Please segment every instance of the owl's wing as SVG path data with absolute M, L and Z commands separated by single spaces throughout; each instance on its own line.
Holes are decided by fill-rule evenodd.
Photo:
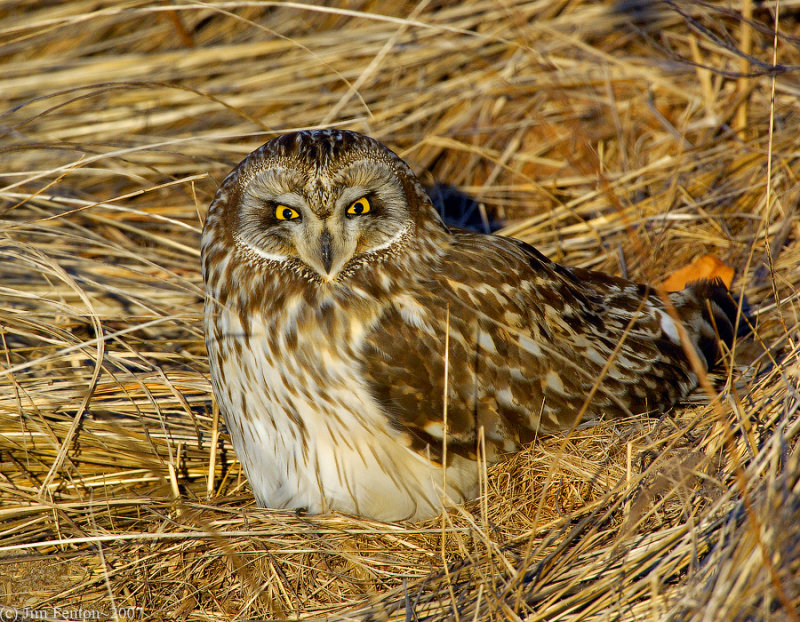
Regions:
M 593 271 L 568 269 L 553 263 L 529 245 L 514 239 L 455 231 L 452 244 L 437 269 L 390 304 L 365 341 L 363 374 L 393 425 L 410 435 L 415 448 L 437 459 L 441 454 L 445 415 L 448 451 L 473 457 L 479 431 L 482 427 L 490 458 L 498 452 L 515 450 L 538 433 L 567 428 L 579 417 L 619 416 L 666 408 L 689 392 L 697 382 L 684 354 L 677 327 L 664 308 L 663 299 L 651 288 Z M 691 322 L 701 324 L 703 294 L 685 296 L 678 303 L 692 313 Z M 448 387 L 445 413 L 445 378 Z

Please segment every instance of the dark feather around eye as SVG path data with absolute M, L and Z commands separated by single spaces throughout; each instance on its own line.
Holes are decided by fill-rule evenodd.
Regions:
M 385 205 L 378 197 L 375 193 L 370 192 L 370 193 L 365 194 L 363 198 L 368 199 L 369 207 L 368 216 L 382 216 L 385 212 Z
M 270 200 L 264 202 L 263 210 L 261 219 L 265 226 L 273 226 L 294 220 L 298 221 L 302 219 L 302 212 L 298 209 L 285 204 Z

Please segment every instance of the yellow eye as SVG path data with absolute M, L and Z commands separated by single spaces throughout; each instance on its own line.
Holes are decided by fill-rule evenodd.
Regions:
M 278 205 L 275 210 L 275 217 L 279 220 L 291 220 L 300 218 L 300 214 L 294 209 L 284 205 Z
M 348 208 L 346 212 L 349 215 L 361 215 L 369 213 L 371 209 L 370 203 L 366 197 L 362 197 L 351 204 Z

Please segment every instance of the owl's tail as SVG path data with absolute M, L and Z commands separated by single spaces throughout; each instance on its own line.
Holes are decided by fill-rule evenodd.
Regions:
M 744 298 L 740 302 L 734 299 L 727 287 L 718 279 L 693 282 L 680 291 L 670 293 L 669 296 L 684 324 L 695 348 L 704 360 L 707 369 L 712 369 L 719 362 L 722 352 L 720 343 L 724 343 L 729 349 L 733 344 L 734 338 L 744 336 L 749 332 L 748 307 Z

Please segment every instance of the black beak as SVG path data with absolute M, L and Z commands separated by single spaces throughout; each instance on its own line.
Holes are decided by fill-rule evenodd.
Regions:
M 325 228 L 320 238 L 322 264 L 327 273 L 330 273 L 332 263 L 331 236 L 328 230 Z

